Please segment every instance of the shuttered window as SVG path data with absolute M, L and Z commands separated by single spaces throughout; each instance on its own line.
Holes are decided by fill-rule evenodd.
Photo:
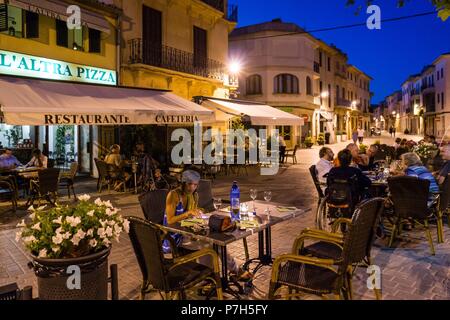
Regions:
M 0 4 L 0 32 L 3 32 L 8 30 L 8 12 L 6 4 Z
M 89 52 L 94 53 L 100 53 L 101 51 L 101 32 L 97 30 L 93 29 L 89 29 Z
M 59 46 L 68 47 L 68 30 L 66 22 L 61 20 L 56 20 L 56 37 L 57 45 Z
M 206 68 L 207 66 L 207 31 L 203 29 L 194 26 L 194 65 L 195 67 Z
M 27 11 L 25 13 L 26 33 L 26 38 L 39 38 L 39 14 L 33 12 Z

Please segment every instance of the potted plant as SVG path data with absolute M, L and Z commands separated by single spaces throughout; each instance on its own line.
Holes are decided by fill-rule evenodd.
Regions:
M 439 149 L 435 144 L 423 142 L 412 147 L 412 151 L 418 154 L 422 161 L 424 166 L 427 166 L 431 160 L 435 158 L 437 156 Z
M 348 139 L 346 131 L 342 131 L 341 134 L 341 138 L 342 142 L 346 142 Z
M 324 133 L 320 133 L 317 139 L 317 143 L 320 145 L 325 145 L 325 137 Z
M 361 154 L 365 154 L 367 150 L 367 145 L 361 144 L 359 146 L 359 153 Z
M 304 143 L 307 148 L 311 148 L 312 147 L 314 143 L 312 142 L 312 138 L 311 136 L 307 136 L 305 139 Z
M 30 218 L 27 224 L 24 220 L 17 226 L 21 228 L 16 235 L 16 241 L 22 241 L 32 260 L 31 264 L 38 279 L 39 299 L 48 300 L 72 299 L 77 300 L 107 300 L 108 261 L 112 240 L 118 241 L 121 233 L 129 231 L 129 222 L 119 214 L 119 209 L 113 207 L 110 201 L 103 201 L 99 198 L 92 202 L 89 195 L 78 196 L 79 201 L 76 206 L 59 206 L 46 210 L 45 206 L 37 208 L 30 207 Z M 76 277 L 77 271 L 79 276 L 75 279 L 72 273 Z

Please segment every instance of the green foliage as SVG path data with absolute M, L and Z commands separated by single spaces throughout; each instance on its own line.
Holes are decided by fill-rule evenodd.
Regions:
M 324 133 L 320 133 L 317 139 L 317 143 L 320 145 L 324 145 L 325 143 L 325 137 Z
M 359 148 L 360 153 L 364 153 L 365 154 L 367 150 L 367 145 L 361 144 L 360 143 Z
M 427 0 L 435 6 L 438 16 L 442 21 L 446 21 L 450 15 L 450 0 Z M 346 0 L 346 6 L 353 6 L 357 4 L 356 15 L 360 14 L 364 6 L 369 6 L 378 2 L 374 0 L 359 0 L 361 1 L 353 0 Z M 393 0 L 397 2 L 397 6 L 400 8 L 405 6 L 408 1 L 406 0 Z M 361 2 L 361 5 L 356 2 Z
M 20 139 L 22 139 L 22 130 L 21 126 L 13 126 L 12 129 L 8 130 L 6 130 L 5 136 L 7 137 L 9 145 L 14 147 L 18 144 Z
M 69 125 L 61 125 L 63 126 L 58 126 L 56 133 L 56 141 L 55 150 L 58 155 L 64 156 L 66 152 L 66 147 L 65 149 L 66 141 L 66 134 L 69 133 L 73 136 L 74 134 L 74 127 Z M 70 150 L 73 154 L 74 150 L 74 145 L 75 144 L 71 143 L 71 150 Z

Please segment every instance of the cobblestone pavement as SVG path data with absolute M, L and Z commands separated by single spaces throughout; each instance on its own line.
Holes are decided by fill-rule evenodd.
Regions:
M 445 227 L 445 244 L 436 244 L 436 230 L 433 230 L 436 252 L 435 256 L 430 255 L 428 246 L 423 232 L 413 232 L 405 241 L 396 242 L 396 248 L 388 249 L 381 240 L 375 243 L 372 253 L 374 264 L 382 269 L 382 281 L 383 299 L 448 299 L 450 292 L 449 277 L 450 251 L 450 228 Z M 249 200 L 249 188 L 255 188 L 260 191 L 259 198 L 264 190 L 273 190 L 273 201 L 305 208 L 311 208 L 311 211 L 290 221 L 276 225 L 273 229 L 273 256 L 289 252 L 296 235 L 305 228 L 314 226 L 314 213 L 316 208 L 317 196 L 307 169 L 312 164 L 317 161 L 318 147 L 308 150 L 300 150 L 297 155 L 298 164 L 284 166 L 276 176 L 261 176 L 255 171 L 250 171 L 249 175 L 221 177 L 214 181 L 214 196 L 227 198 L 232 180 L 238 180 L 243 201 Z M 16 225 L 27 213 L 21 209 L 17 213 L 5 212 L 7 203 L 2 203 L 0 209 L 0 286 L 16 281 L 20 287 L 32 284 L 37 296 L 37 284 L 34 274 L 27 266 L 29 260 L 21 245 L 15 242 Z M 118 264 L 120 299 L 138 299 L 141 280 L 141 274 L 128 237 L 123 235 L 119 243 L 114 243 L 109 262 Z M 104 192 L 101 196 L 104 200 L 109 199 L 117 206 L 121 208 L 124 215 L 144 216 L 138 205 L 136 195 L 111 192 Z M 266 299 L 271 269 L 265 266 L 254 279 L 255 288 L 245 299 Z M 366 283 L 368 275 L 363 267 L 356 271 L 353 283 L 354 299 L 374 299 L 374 293 L 367 289 Z M 78 194 L 88 192 L 95 197 L 95 182 L 90 179 L 77 181 L 76 190 Z M 239 241 L 229 246 L 229 252 L 241 262 L 245 261 L 243 243 Z M 250 253 L 253 257 L 257 255 L 257 237 L 253 236 L 248 239 Z M 148 299 L 161 299 L 158 293 L 152 293 L 147 296 Z M 336 151 L 342 149 L 346 143 L 331 146 Z M 392 142 L 389 137 L 376 138 L 384 142 Z M 372 143 L 375 139 L 369 139 L 367 143 Z M 190 298 L 197 298 L 191 293 Z

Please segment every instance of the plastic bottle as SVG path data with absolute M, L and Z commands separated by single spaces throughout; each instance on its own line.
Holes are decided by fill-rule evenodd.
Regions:
M 231 216 L 233 220 L 237 220 L 239 219 L 240 205 L 240 190 L 237 184 L 237 181 L 234 181 L 231 189 L 230 196 L 230 202 Z

